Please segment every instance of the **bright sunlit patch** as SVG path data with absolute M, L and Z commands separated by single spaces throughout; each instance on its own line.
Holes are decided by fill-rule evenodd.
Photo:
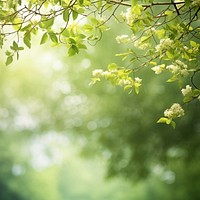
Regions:
M 91 65 L 91 61 L 88 59 L 86 58 L 81 61 L 81 66 L 86 69 L 90 67 Z
M 23 175 L 25 172 L 25 168 L 21 165 L 15 165 L 12 167 L 12 171 L 13 175 L 18 176 Z
M 68 82 L 64 81 L 54 81 L 52 85 L 54 91 L 64 93 L 62 94 L 67 94 L 71 93 L 71 86 Z
M 54 61 L 52 66 L 53 70 L 57 71 L 61 71 L 63 68 L 63 62 L 59 60 L 56 60 Z
M 17 127 L 15 128 L 19 130 L 28 129 L 35 129 L 37 126 L 37 122 L 31 115 L 29 109 L 28 111 L 28 106 L 24 106 L 20 105 L 18 108 L 17 113 L 18 111 L 18 113 L 14 119 L 14 126 Z
M 51 132 L 49 133 L 44 134 L 46 135 L 39 135 L 34 137 L 31 141 L 29 148 L 31 156 L 31 161 L 30 161 L 33 168 L 39 171 L 43 170 L 53 165 L 58 165 L 62 163 L 64 159 L 64 153 L 63 149 L 65 149 L 69 143 L 68 137 Z

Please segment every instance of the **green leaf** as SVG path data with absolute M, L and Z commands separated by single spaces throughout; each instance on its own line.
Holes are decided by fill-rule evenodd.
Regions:
M 165 30 L 163 29 L 159 29 L 161 30 L 157 30 L 156 33 L 159 39 L 163 38 L 165 34 Z
M 174 57 L 174 55 L 168 51 L 167 50 L 166 54 L 169 59 L 173 59 Z
M 149 64 L 153 65 L 157 65 L 158 64 L 154 61 L 150 61 Z
M 0 10 L 0 17 L 3 18 L 7 16 L 8 14 L 9 16 L 9 12 L 5 10 L 2 10 L 2 7 Z
M 63 13 L 63 20 L 66 22 L 70 21 L 69 20 L 69 10 L 67 9 L 65 9 Z
M 193 47 L 197 47 L 198 46 L 196 42 L 192 41 L 190 41 L 190 45 Z
M 190 95 L 187 96 L 186 95 L 183 99 L 184 104 L 185 103 L 189 102 L 194 98 Z
M 41 45 L 47 42 L 48 38 L 48 34 L 46 33 L 44 33 L 41 39 L 40 44 Z
M 71 56 L 72 56 L 79 53 L 79 51 L 77 47 L 78 46 L 72 45 L 71 46 L 68 50 L 68 55 Z
M 172 120 L 170 124 L 175 130 L 176 125 L 177 124 L 173 121 Z
M 78 16 L 78 12 L 77 12 L 73 10 L 72 13 L 73 20 L 76 20 Z
M 24 50 L 24 47 L 18 47 L 18 50 Z
M 78 44 L 78 48 L 81 49 L 87 49 L 87 46 L 83 44 Z
M 165 15 L 172 17 L 171 16 L 173 15 L 173 11 L 167 10 L 165 11 Z
M 124 91 L 131 89 L 132 92 L 132 86 L 131 85 L 127 85 L 124 87 Z
M 6 51 L 5 53 L 8 57 L 9 55 L 10 57 L 11 53 L 10 51 Z
M 20 30 L 21 31 L 26 31 L 30 29 L 31 28 L 31 24 L 29 24 L 27 25 Z
M 24 36 L 24 39 L 23 40 L 25 44 L 28 48 L 31 48 L 31 35 L 28 31 Z
M 17 61 L 19 58 L 19 53 L 17 51 Z
M 70 35 L 69 31 L 67 30 L 69 29 L 64 29 L 64 32 L 62 28 L 62 33 L 61 34 L 66 37 L 69 37 Z
M 195 89 L 192 91 L 192 95 L 195 97 L 200 95 L 200 90 L 199 89 Z
M 102 0 L 99 0 L 97 4 L 98 10 L 99 12 L 101 10 L 102 6 Z
M 78 1 L 80 5 L 82 5 L 84 1 L 85 0 L 80 0 Z
M 132 0 L 132 6 L 136 5 L 138 1 L 139 0 Z
M 44 27 L 46 29 L 51 28 L 49 27 L 53 26 L 54 22 L 54 18 L 53 17 L 45 21 L 43 21 Z
M 191 2 L 191 0 L 185 0 L 185 6 L 188 7 L 190 6 Z
M 21 28 L 22 24 L 22 19 L 20 18 L 16 18 L 18 17 L 14 18 L 13 23 L 13 28 L 17 31 Z
M 87 32 L 89 32 L 93 31 L 94 27 L 93 26 L 89 24 L 85 24 L 85 26 L 84 24 L 82 28 Z
M 176 76 L 172 76 L 171 78 L 166 81 L 166 82 L 170 83 L 171 82 L 177 81 L 178 79 Z
M 95 84 L 97 81 L 101 81 L 101 79 L 96 77 L 92 78 L 90 83 L 89 84 L 90 86 Z
M 136 94 L 139 94 L 139 87 L 135 87 L 135 90 Z
M 164 117 L 162 117 L 156 122 L 159 123 L 164 123 L 169 124 L 169 119 Z M 170 122 L 171 122 L 171 121 L 170 120 Z
M 18 4 L 21 5 L 22 3 L 22 1 L 20 0 L 18 0 Z
M 6 62 L 6 66 L 12 63 L 13 61 L 13 55 L 9 55 L 11 56 L 8 56 Z
M 18 49 L 18 45 L 14 40 L 13 42 L 13 46 L 12 50 L 13 50 L 17 51 Z
M 76 44 L 76 41 L 72 38 L 67 39 L 69 40 L 69 44 Z
M 57 43 L 58 43 L 58 39 L 55 33 L 53 32 L 49 32 L 48 34 L 52 42 Z
M 140 42 L 144 42 L 149 39 L 149 36 L 142 36 L 140 40 L 142 41 Z

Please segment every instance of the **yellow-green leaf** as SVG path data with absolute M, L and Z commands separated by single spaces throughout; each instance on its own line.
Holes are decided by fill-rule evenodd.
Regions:
M 58 39 L 55 33 L 54 32 L 50 32 L 48 33 L 50 38 L 52 42 L 57 43 L 58 43 Z
M 23 40 L 27 47 L 30 48 L 31 48 L 31 35 L 28 31 L 24 36 L 24 39 Z
M 48 34 L 46 33 L 44 33 L 41 39 L 40 45 L 41 45 L 47 42 L 48 38 Z
M 70 21 L 69 20 L 69 10 L 67 9 L 65 9 L 63 13 L 63 20 L 66 22 Z
M 6 66 L 12 63 L 13 61 L 13 56 L 11 54 L 9 57 L 8 55 L 6 62 Z

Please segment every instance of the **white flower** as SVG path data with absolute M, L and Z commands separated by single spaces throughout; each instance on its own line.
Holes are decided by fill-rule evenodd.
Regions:
M 189 75 L 189 73 L 187 69 L 182 69 L 181 71 L 180 69 L 180 73 L 183 77 L 187 77 L 185 76 Z
M 143 80 L 138 77 L 136 77 L 135 80 L 136 83 L 141 83 L 142 81 Z
M 139 5 L 137 5 L 131 8 L 128 8 L 125 13 L 123 12 L 119 15 L 123 16 L 121 17 L 125 19 L 127 24 L 131 26 L 134 22 L 135 21 L 141 18 L 142 17 L 141 12 L 143 9 L 143 7 Z M 137 9 L 137 12 L 134 12 L 134 9 Z
M 122 43 L 127 44 L 131 42 L 131 40 L 128 35 L 120 35 L 122 36 L 117 36 L 116 39 L 117 43 L 120 43 L 118 44 Z
M 107 76 L 111 75 L 111 72 L 109 71 L 106 71 L 102 72 L 103 77 L 104 76 Z
M 94 77 L 98 77 L 102 76 L 103 70 L 101 69 L 97 69 L 93 70 L 92 74 Z
M 189 74 L 188 70 L 188 66 L 186 64 L 179 60 L 176 60 L 174 64 L 173 62 L 173 64 L 166 67 L 166 69 L 167 69 L 173 74 L 179 75 L 178 74 L 182 76 L 183 77 L 187 76 Z
M 161 39 L 159 44 L 155 47 L 157 53 L 158 52 L 163 52 L 161 51 L 166 50 L 170 48 L 171 48 L 172 44 L 173 44 L 173 40 L 172 40 L 168 38 L 164 39 Z
M 137 38 L 136 37 L 133 33 L 131 36 L 131 40 L 133 41 Z
M 164 116 L 172 119 L 173 118 L 181 117 L 184 116 L 184 111 L 180 105 L 181 104 L 175 103 L 171 106 L 172 107 L 164 111 Z
M 154 67 L 150 68 L 156 73 L 154 74 L 160 74 L 163 70 L 165 66 L 165 64 L 161 64 L 163 65 L 158 65 Z
M 184 96 L 185 96 L 191 92 L 192 92 L 192 87 L 190 85 L 186 85 L 186 88 L 181 90 L 181 91 L 183 95 Z
M 139 41 L 141 40 L 136 40 L 134 43 L 134 45 L 135 47 L 140 49 L 143 50 L 144 50 L 150 46 L 150 44 Z
M 118 84 L 122 86 L 125 85 L 130 85 L 131 83 L 131 81 L 126 79 L 127 80 L 123 79 L 120 79 L 118 83 Z
M 168 109 L 164 111 L 164 116 L 169 118 L 173 118 L 173 112 L 169 109 Z
M 179 60 L 177 60 L 175 61 L 178 66 L 180 66 L 181 69 L 187 69 L 188 67 L 186 64 Z
M 177 72 L 181 69 L 176 65 L 170 65 L 165 68 L 168 69 L 170 71 L 174 74 L 179 73 Z

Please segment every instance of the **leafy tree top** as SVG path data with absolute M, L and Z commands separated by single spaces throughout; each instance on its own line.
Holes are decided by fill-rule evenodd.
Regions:
M 142 84 L 142 79 L 138 77 L 139 70 L 148 68 L 149 66 L 156 75 L 169 74 L 170 78 L 166 82 L 177 82 L 180 88 L 179 92 L 183 99 L 183 103 L 179 103 L 175 102 L 170 108 L 164 111 L 164 116 L 158 120 L 158 123 L 164 123 L 169 124 L 175 127 L 174 119 L 184 115 L 183 105 L 192 101 L 200 100 L 200 88 L 196 80 L 200 71 L 199 60 L 200 46 L 199 42 L 200 36 L 199 16 L 200 6 L 200 0 L 160 1 L 146 0 L 140 1 L 134 0 L 130 1 L 124 0 L 99 0 L 95 1 L 87 0 L 10 0 L 6 1 L 0 1 L 0 47 L 4 49 L 7 57 L 6 61 L 6 65 L 12 64 L 14 58 L 19 58 L 19 52 L 23 50 L 25 46 L 31 49 L 32 37 L 40 33 L 41 37 L 39 44 L 43 44 L 50 40 L 53 46 L 58 46 L 63 45 L 67 47 L 68 55 L 71 56 L 78 54 L 81 49 L 87 49 L 87 43 L 91 44 L 95 44 L 101 39 L 103 32 L 109 30 L 108 22 L 114 19 L 118 24 L 123 23 L 127 25 L 128 29 L 121 35 L 117 36 L 116 41 L 120 45 L 124 45 L 127 50 L 116 55 L 122 58 L 124 65 L 120 66 L 116 63 L 109 64 L 107 70 L 98 69 L 94 70 L 91 85 L 104 78 L 108 80 L 113 84 L 121 86 L 130 92 L 134 89 L 137 94 Z M 9 42 L 9 48 L 6 49 L 5 41 Z M 126 32 L 129 28 L 131 34 Z

